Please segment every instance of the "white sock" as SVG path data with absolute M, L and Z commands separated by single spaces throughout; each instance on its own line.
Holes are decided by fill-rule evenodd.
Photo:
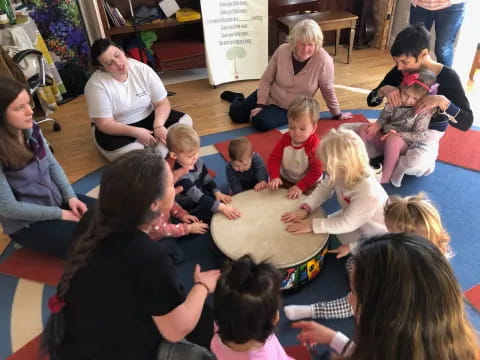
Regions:
M 310 305 L 288 305 L 284 307 L 284 311 L 288 319 L 294 321 L 294 320 L 298 320 L 306 318 L 312 318 L 313 316 L 313 307 Z

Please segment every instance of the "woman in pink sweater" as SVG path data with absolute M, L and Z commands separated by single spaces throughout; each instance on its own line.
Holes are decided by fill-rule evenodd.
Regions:
M 287 110 L 291 102 L 299 96 L 306 96 L 313 97 L 319 88 L 334 120 L 335 119 L 348 118 L 351 114 L 341 112 L 334 89 L 334 70 L 333 61 L 329 54 L 322 48 L 323 40 L 323 35 L 319 26 L 315 21 L 309 19 L 298 22 L 291 30 L 288 43 L 280 45 L 273 55 L 261 79 L 257 89 L 245 99 L 243 94 L 226 91 L 221 94 L 221 98 L 232 102 L 230 107 L 229 114 L 233 121 L 237 123 L 245 123 L 251 120 L 254 127 L 260 130 L 269 130 L 287 123 Z

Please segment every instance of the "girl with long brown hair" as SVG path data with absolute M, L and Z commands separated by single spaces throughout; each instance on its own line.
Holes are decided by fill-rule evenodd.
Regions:
M 362 242 L 353 257 L 354 263 L 350 280 L 352 292 L 349 299 L 355 313 L 356 323 L 355 344 L 342 334 L 315 322 L 300 321 L 291 326 L 301 329 L 298 339 L 304 344 L 327 343 L 345 359 L 360 360 L 476 360 L 480 359 L 480 350 L 476 336 L 465 314 L 462 293 L 449 262 L 434 243 L 416 235 L 401 233 L 389 233 L 384 235 L 368 239 Z
M 4 231 L 14 241 L 24 246 L 60 257 L 64 257 L 70 248 L 71 238 L 77 223 L 93 199 L 80 195 L 76 195 L 62 168 L 53 155 L 38 125 L 34 123 L 30 93 L 25 85 L 11 78 L 0 77 L 0 222 Z

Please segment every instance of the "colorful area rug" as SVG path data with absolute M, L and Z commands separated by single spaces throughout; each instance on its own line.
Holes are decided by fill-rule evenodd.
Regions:
M 476 310 L 480 312 L 480 283 L 465 292 L 465 296 L 467 300 Z
M 46 304 L 48 299 L 54 292 L 61 270 L 61 262 L 56 259 L 50 259 L 23 250 L 19 251 L 10 246 L 0 260 L 0 359 L 33 359 L 31 349 L 38 349 L 38 340 L 33 341 L 39 334 L 49 315 Z M 471 220 L 480 212 L 479 174 L 461 167 L 438 163 L 435 172 L 430 176 L 419 178 L 407 177 L 399 190 L 386 185 L 387 193 L 405 195 L 425 191 L 439 208 L 452 239 L 452 246 L 456 255 L 451 261 L 453 267 L 463 289 L 469 289 L 465 295 L 469 302 L 478 309 L 479 290 L 478 259 L 480 255 L 480 243 L 470 240 L 477 238 L 480 231 L 480 222 Z M 284 296 L 284 304 L 309 304 L 316 301 L 334 299 L 345 295 L 349 291 L 343 264 L 332 257 L 327 257 L 325 268 L 315 280 L 296 294 Z M 217 173 L 216 180 L 222 190 L 227 191 L 227 183 L 224 171 L 226 161 L 213 145 L 224 142 L 222 153 L 224 153 L 230 139 L 240 136 L 251 136 L 256 133 L 251 127 L 207 136 L 201 138 L 201 154 L 207 166 Z M 200 263 L 202 267 L 207 269 L 212 266 L 211 254 L 202 247 L 202 239 L 187 239 L 181 243 L 186 255 L 186 262 L 178 267 L 179 275 L 186 288 L 190 288 L 192 281 L 191 276 L 194 264 Z M 281 311 L 281 319 L 277 329 L 277 334 L 281 342 L 291 350 L 300 352 L 306 349 L 297 346 L 296 334 Z M 103 168 L 74 183 L 75 192 L 96 194 Z M 252 137 L 255 149 L 267 158 L 272 145 L 280 135 L 281 131 L 274 130 L 271 135 L 257 134 Z M 353 321 L 350 319 L 321 322 L 349 335 L 353 333 Z M 378 115 L 378 111 L 358 111 L 354 120 L 375 119 Z M 476 329 L 480 329 L 480 314 L 468 305 L 467 312 Z M 330 199 L 323 208 L 329 213 L 338 209 L 335 199 Z M 330 120 L 321 120 L 327 126 L 321 131 L 326 131 L 333 126 L 338 126 L 341 122 Z M 453 138 L 464 137 L 465 133 L 455 134 L 455 130 L 452 134 Z M 296 355 L 296 359 L 308 359 L 305 355 Z M 469 157 L 474 155 L 476 149 L 471 147 Z M 445 134 L 447 144 L 451 142 Z M 463 148 L 467 147 L 461 140 Z

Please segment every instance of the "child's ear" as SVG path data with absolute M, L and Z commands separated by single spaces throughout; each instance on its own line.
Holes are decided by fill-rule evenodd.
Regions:
M 278 323 L 280 319 L 279 313 L 278 309 L 273 320 L 273 326 L 276 326 Z

